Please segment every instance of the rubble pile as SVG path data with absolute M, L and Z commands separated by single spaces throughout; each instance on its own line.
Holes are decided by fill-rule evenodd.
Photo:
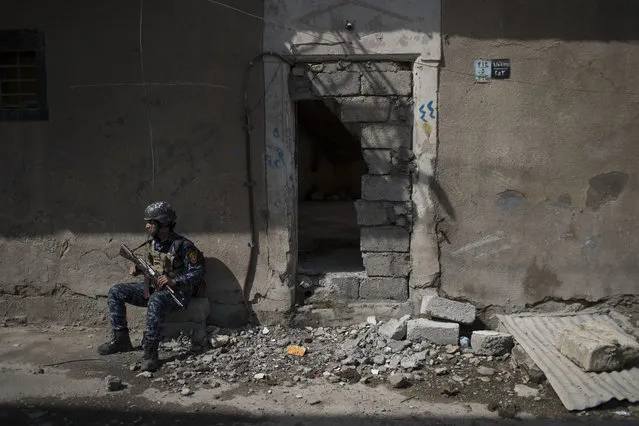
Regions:
M 164 382 L 171 386 L 190 386 L 215 385 L 215 381 L 292 385 L 297 382 L 309 382 L 320 380 L 344 384 L 360 382 L 386 381 L 398 389 L 419 382 L 429 382 L 436 377 L 445 377 L 450 384 L 442 392 L 447 395 L 455 395 L 464 386 L 474 381 L 506 381 L 512 377 L 515 366 L 507 361 L 510 357 L 510 350 L 504 352 L 504 347 L 512 348 L 512 336 L 492 332 L 506 339 L 506 344 L 496 343 L 495 336 L 483 337 L 483 341 L 488 342 L 482 350 L 482 355 L 476 355 L 463 336 L 461 340 L 465 345 L 459 345 L 459 324 L 406 316 L 402 318 L 379 322 L 372 316 L 365 322 L 354 326 L 289 328 L 281 326 L 265 327 L 249 327 L 239 330 L 224 330 L 209 326 L 206 342 L 194 342 L 185 336 L 162 343 L 163 358 L 168 360 L 163 369 L 156 373 L 155 381 Z M 489 355 L 490 348 L 497 348 L 498 356 Z

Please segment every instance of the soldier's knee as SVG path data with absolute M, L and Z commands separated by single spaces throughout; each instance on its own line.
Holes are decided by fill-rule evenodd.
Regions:
M 118 299 L 119 295 L 119 291 L 118 286 L 120 285 L 116 285 L 112 287 L 111 287 L 108 292 L 108 298 L 112 300 L 114 300 Z
M 166 301 L 162 294 L 159 292 L 155 292 L 149 297 L 148 302 L 148 311 L 158 313 L 166 309 L 167 306 Z

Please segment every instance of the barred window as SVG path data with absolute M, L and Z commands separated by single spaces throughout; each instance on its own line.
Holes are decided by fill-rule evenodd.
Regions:
M 0 31 L 0 120 L 8 121 L 13 120 L 48 120 L 48 111 L 46 95 L 46 79 L 44 53 L 44 37 L 41 32 L 25 30 L 17 30 L 15 31 Z

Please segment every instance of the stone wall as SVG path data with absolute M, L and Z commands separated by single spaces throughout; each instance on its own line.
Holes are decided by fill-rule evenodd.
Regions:
M 300 65 L 293 70 L 290 84 L 292 100 L 324 99 L 341 121 L 361 142 L 362 154 L 368 169 L 361 182 L 361 198 L 355 202 L 357 213 L 357 222 L 361 229 L 361 248 L 366 274 L 349 277 L 349 282 L 356 279 L 358 291 L 348 293 L 354 298 L 373 300 L 389 299 L 405 301 L 408 297 L 408 277 L 410 273 L 410 239 L 412 223 L 412 181 L 411 174 L 414 170 L 414 156 L 412 150 L 412 72 L 410 64 L 387 62 L 332 62 Z

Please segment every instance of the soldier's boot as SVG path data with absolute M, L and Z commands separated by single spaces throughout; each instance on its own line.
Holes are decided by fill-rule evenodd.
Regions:
M 115 354 L 115 353 L 132 351 L 133 349 L 132 343 L 131 343 L 128 330 L 119 330 L 113 332 L 113 336 L 112 340 L 99 346 L 97 350 L 100 355 L 106 355 Z
M 159 342 L 150 342 L 147 340 L 145 340 L 143 357 L 141 363 L 141 371 L 148 371 L 152 372 L 157 370 L 159 367 L 159 361 L 158 348 Z

